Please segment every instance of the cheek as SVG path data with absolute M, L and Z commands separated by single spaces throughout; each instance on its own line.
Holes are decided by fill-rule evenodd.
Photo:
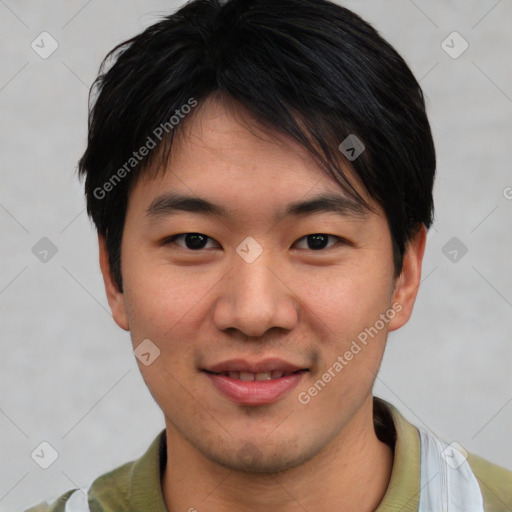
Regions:
M 389 328 L 397 313 L 391 304 L 392 290 L 392 275 L 384 268 L 374 267 L 374 272 L 370 272 L 367 267 L 366 272 L 360 272 L 354 267 L 351 273 L 331 282 L 328 292 L 318 296 L 310 295 L 317 304 L 309 303 L 311 310 L 315 312 L 324 334 L 322 345 L 322 355 L 324 359 L 316 377 L 329 382 L 324 398 L 341 406 L 346 401 L 357 400 L 357 396 L 370 390 L 381 362 Z
M 342 344 L 347 337 L 356 337 L 361 331 L 375 323 L 381 313 L 385 312 L 390 306 L 392 294 L 392 280 L 388 272 L 377 268 L 372 269 L 367 267 L 363 270 L 353 266 L 349 271 L 340 273 L 332 272 L 329 284 L 322 288 L 313 289 L 305 296 L 312 312 L 316 314 L 329 328 L 332 334 L 338 335 Z
M 183 389 L 180 383 L 187 382 L 187 390 L 192 391 L 193 382 L 189 382 L 193 365 L 201 319 L 205 314 L 199 300 L 207 289 L 204 281 L 191 280 L 182 274 L 160 267 L 145 268 L 141 265 L 134 265 L 133 269 L 128 267 L 126 274 L 130 276 L 125 283 L 125 298 L 129 318 L 132 344 L 135 350 L 143 340 L 149 339 L 158 349 L 158 356 L 147 366 L 138 362 L 142 376 L 155 400 L 163 407 L 170 408 L 168 401 L 175 402 L 178 409 L 187 405 L 180 402 Z
M 174 330 L 178 331 L 190 323 L 194 316 L 194 309 L 200 307 L 201 299 L 214 284 L 213 277 L 193 275 L 185 269 L 174 268 L 170 265 L 163 263 L 145 264 L 144 260 L 130 259 L 128 253 L 125 274 L 127 278 L 125 282 L 125 298 L 130 319 L 132 335 L 159 339 L 167 333 L 172 336 Z
M 383 357 L 391 314 L 386 317 L 386 313 L 393 309 L 384 307 L 379 303 L 372 308 L 368 306 L 349 312 L 338 318 L 338 322 L 329 326 L 330 336 L 323 341 L 322 358 L 317 369 L 312 375 L 307 388 L 302 389 L 304 401 L 308 401 L 311 407 L 310 412 L 313 416 L 330 414 L 334 414 L 338 411 L 354 412 L 360 407 L 363 400 L 370 394 Z M 382 320 L 381 313 L 388 321 Z

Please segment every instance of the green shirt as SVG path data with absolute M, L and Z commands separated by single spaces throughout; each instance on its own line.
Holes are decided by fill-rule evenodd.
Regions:
M 88 493 L 88 503 L 91 512 L 167 512 L 164 502 L 161 486 L 161 478 L 167 460 L 165 428 L 158 435 L 147 450 L 139 459 L 127 463 L 95 479 L 90 486 Z M 410 512 L 418 510 L 420 491 L 420 441 L 418 429 L 410 423 L 390 404 L 375 397 L 374 404 L 375 429 L 379 438 L 394 448 L 394 458 L 392 472 L 388 488 L 376 512 Z M 491 463 L 470 453 L 467 460 L 478 483 L 483 499 L 485 512 L 503 512 L 512 511 L 512 472 Z M 71 489 L 51 503 L 44 502 L 24 512 L 65 512 L 67 501 L 77 489 Z

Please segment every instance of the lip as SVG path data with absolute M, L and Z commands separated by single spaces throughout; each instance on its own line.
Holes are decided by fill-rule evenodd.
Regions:
M 269 358 L 259 361 L 248 361 L 244 359 L 233 359 L 221 362 L 202 369 L 210 372 L 217 373 L 233 371 L 253 373 L 257 373 L 277 371 L 288 372 L 295 372 L 299 370 L 306 370 L 307 368 L 295 365 L 279 358 Z
M 308 371 L 307 370 L 300 370 L 290 375 L 264 381 L 244 381 L 213 373 L 203 370 L 203 372 L 218 391 L 235 403 L 241 405 L 262 405 L 274 403 L 282 398 L 297 386 L 307 372 Z

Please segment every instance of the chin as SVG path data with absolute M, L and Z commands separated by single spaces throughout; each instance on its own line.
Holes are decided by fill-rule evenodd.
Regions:
M 235 451 L 231 442 L 224 452 L 215 451 L 206 453 L 203 450 L 203 455 L 215 463 L 230 470 L 252 473 L 267 474 L 274 474 L 283 472 L 301 465 L 315 457 L 325 446 L 312 447 L 306 447 L 298 446 L 296 441 L 281 442 L 275 445 L 270 444 L 264 438 L 257 442 L 250 441 L 242 444 L 240 448 Z

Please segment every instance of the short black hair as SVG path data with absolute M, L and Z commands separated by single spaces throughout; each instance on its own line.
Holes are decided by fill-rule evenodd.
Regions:
M 350 10 L 327 0 L 192 0 L 132 38 L 116 46 L 104 59 L 90 93 L 88 146 L 79 162 L 79 176 L 85 179 L 87 210 L 99 233 L 105 236 L 112 276 L 122 292 L 121 243 L 129 192 L 138 178 L 152 168 L 156 154 L 169 155 L 174 134 L 187 121 L 186 114 L 212 93 L 226 96 L 247 108 L 259 123 L 291 137 L 307 148 L 322 170 L 362 205 L 369 206 L 350 183 L 340 164 L 345 162 L 357 181 L 385 212 L 391 233 L 396 277 L 400 274 L 406 245 L 422 225 L 431 226 L 434 210 L 432 191 L 436 164 L 436 156 L 422 89 L 402 57 L 372 26 Z M 356 137 L 366 148 L 355 160 L 338 148 L 349 136 Z

